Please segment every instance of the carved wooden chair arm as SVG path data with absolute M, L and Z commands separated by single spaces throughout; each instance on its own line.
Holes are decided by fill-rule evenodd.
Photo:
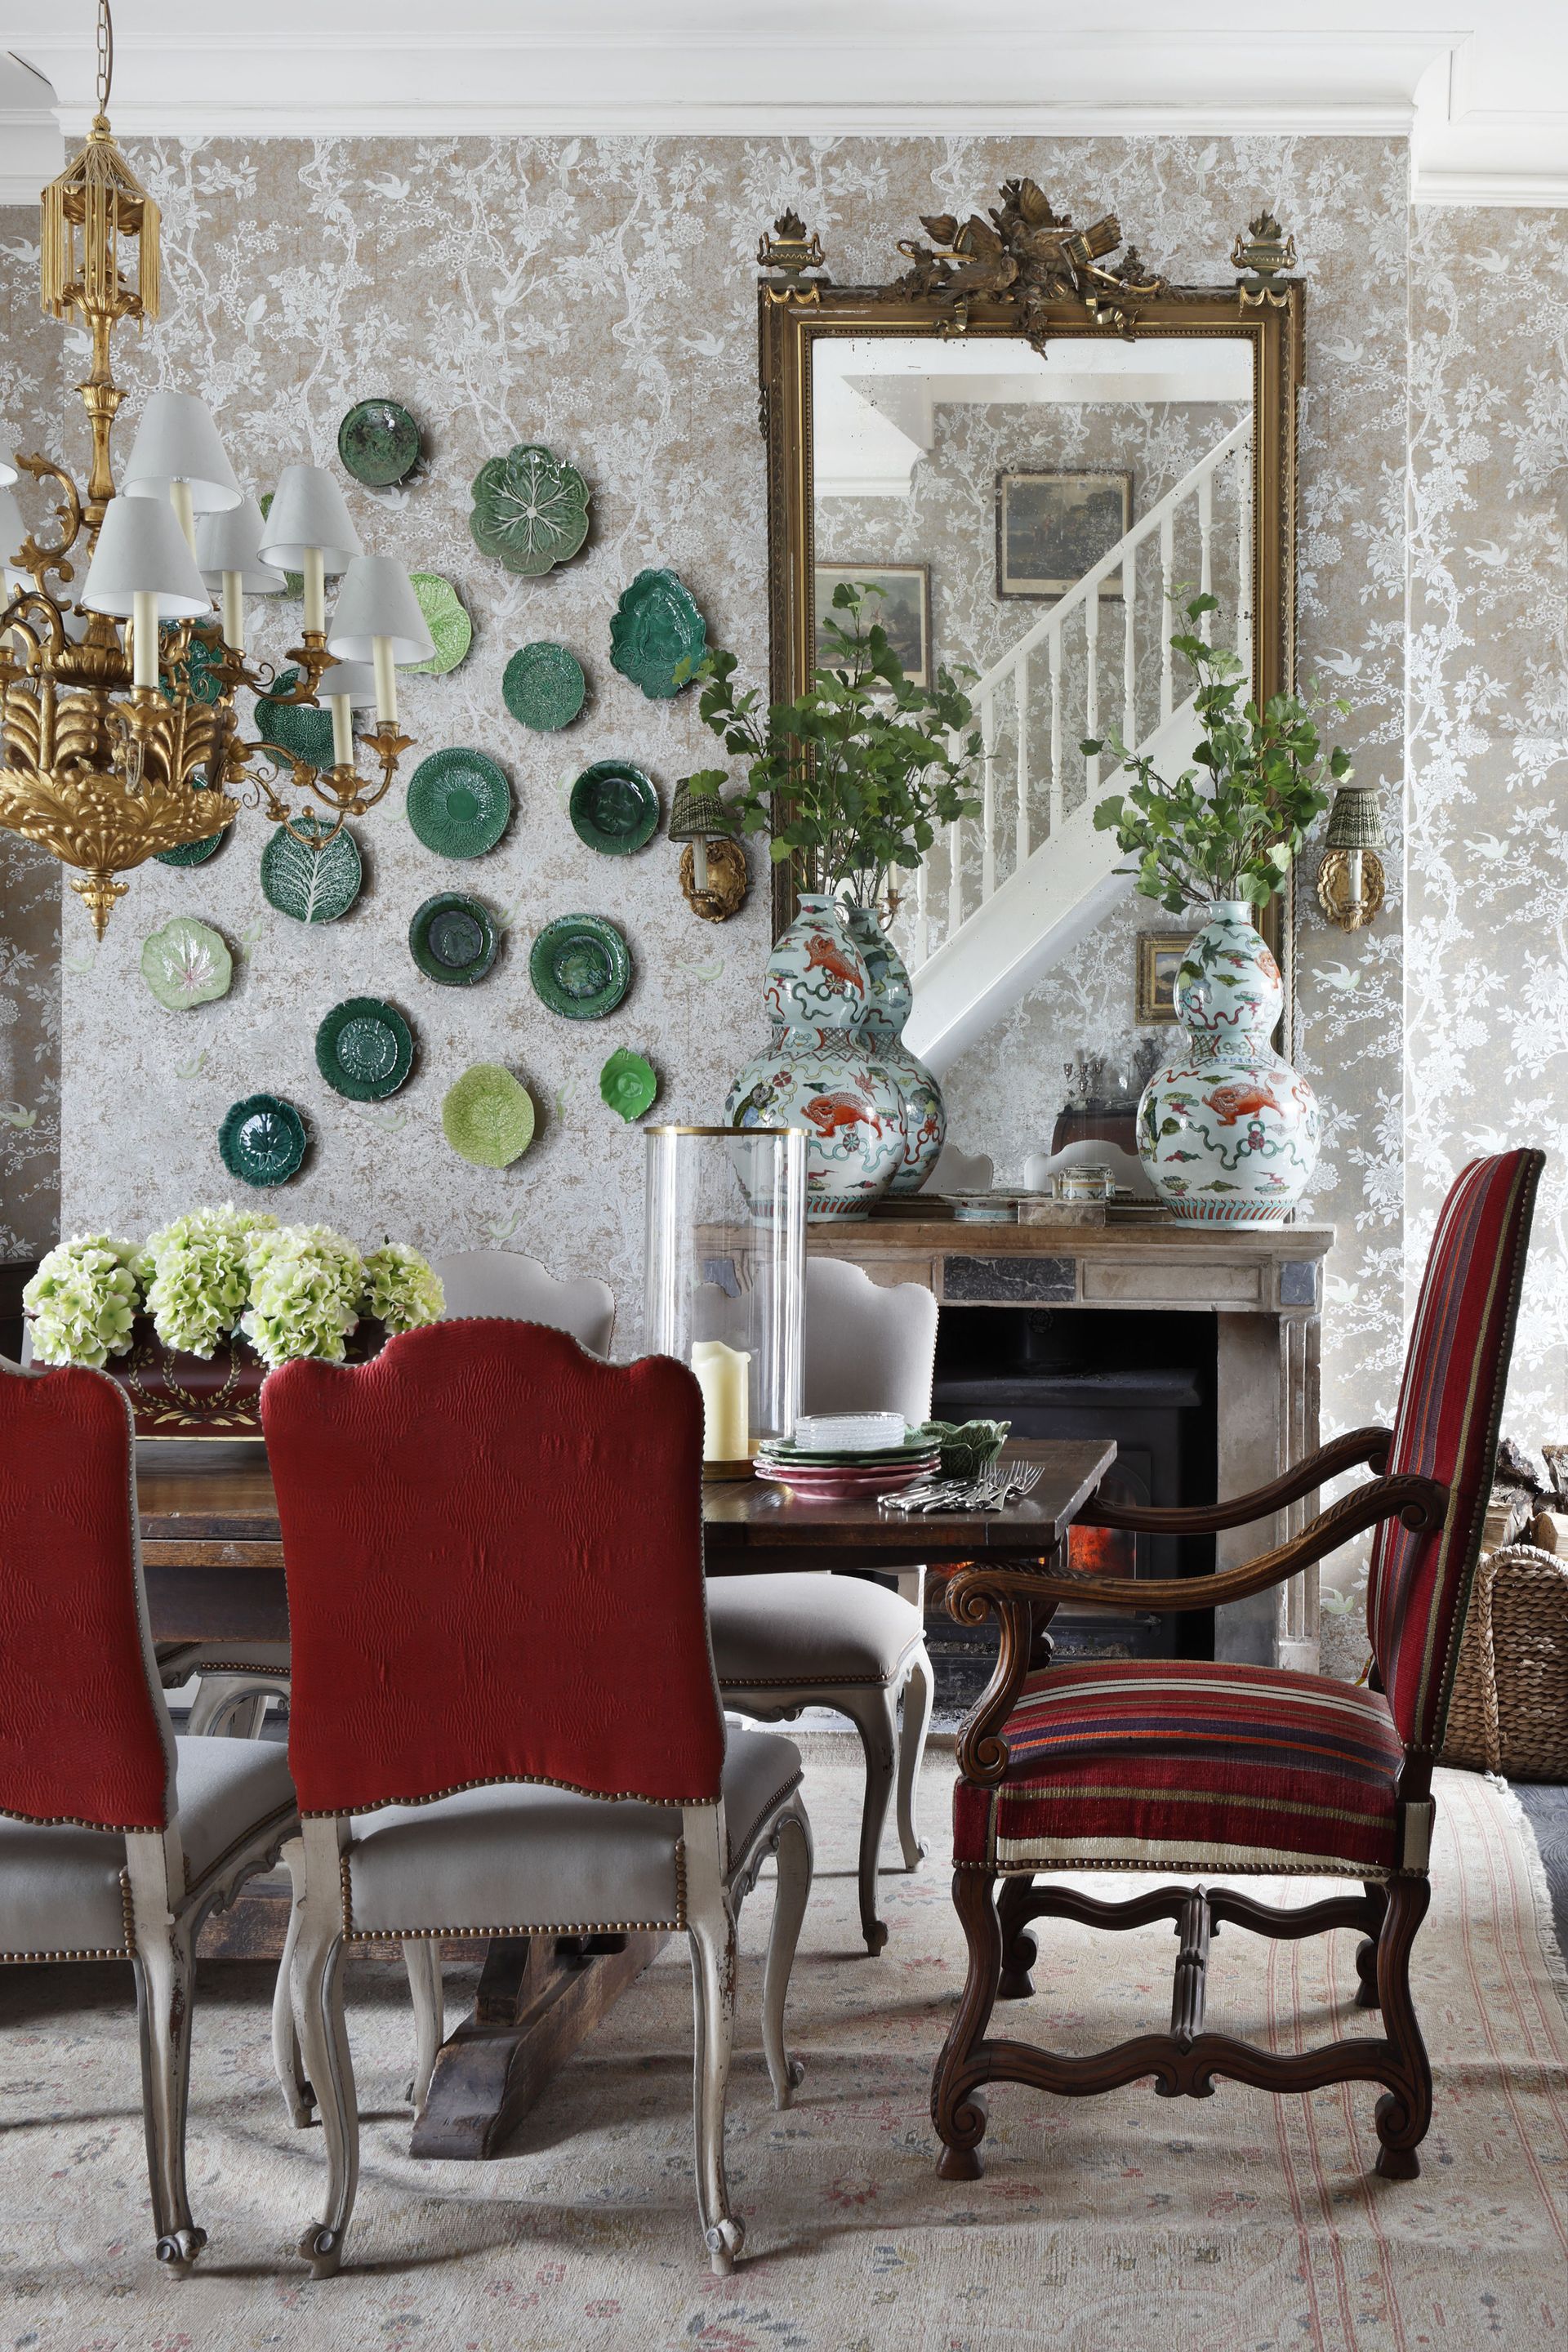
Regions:
M 1308 1495 L 1330 1478 L 1365 1463 L 1379 1471 L 1385 1465 L 1393 1433 L 1380 1426 L 1368 1426 L 1337 1437 L 1265 1486 L 1228 1501 L 1209 1505 L 1156 1507 L 1122 1505 L 1097 1496 L 1079 1514 L 1081 1524 L 1125 1531 L 1174 1534 L 1216 1532 L 1258 1521 Z
M 1279 1584 L 1379 1522 L 1397 1517 L 1410 1531 L 1423 1532 L 1440 1528 L 1448 1508 L 1449 1490 L 1444 1483 L 1414 1474 L 1372 1479 L 1318 1515 L 1297 1537 L 1250 1561 L 1215 1574 L 1173 1580 L 1111 1577 L 1051 1567 L 1031 1569 L 1019 1562 L 967 1564 L 950 1580 L 946 1599 L 949 1612 L 959 1622 L 978 1623 L 994 1609 L 1000 1619 L 999 1654 L 992 1681 L 958 1734 L 958 1760 L 964 1779 L 989 1786 L 1003 1778 L 1008 1755 L 1001 1733 L 1027 1673 L 1034 1610 L 1065 1603 L 1170 1612 L 1215 1607 Z

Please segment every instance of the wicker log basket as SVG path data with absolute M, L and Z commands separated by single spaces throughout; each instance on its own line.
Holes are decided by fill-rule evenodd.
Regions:
M 1458 1654 L 1442 1761 L 1461 1768 L 1501 1773 L 1510 1779 L 1568 1782 L 1568 1559 L 1515 1539 L 1481 1558 Z

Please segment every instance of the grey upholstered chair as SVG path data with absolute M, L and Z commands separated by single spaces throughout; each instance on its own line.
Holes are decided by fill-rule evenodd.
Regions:
M 888 1931 L 877 1916 L 876 1884 L 881 1841 L 896 1782 L 900 1836 L 905 1868 L 915 1870 L 926 1851 L 915 1822 L 918 1779 L 931 1713 L 933 1680 L 923 1631 L 923 1570 L 903 1572 L 898 1592 L 850 1573 L 776 1572 L 709 1579 L 709 1612 L 716 1669 L 725 1706 L 752 1717 L 775 1721 L 813 1705 L 848 1715 L 861 1738 L 867 1775 L 859 1847 L 859 1907 L 868 1950 L 879 1952 Z M 935 1297 L 920 1286 L 879 1286 L 853 1264 L 814 1257 L 807 1264 L 804 1390 L 805 1409 L 814 1412 L 879 1409 L 897 1411 L 917 1427 L 930 1418 L 938 1312 Z
M 184 2151 L 195 1941 L 204 1916 L 273 1861 L 299 1822 L 286 1755 L 277 1745 L 174 1737 L 161 1685 L 147 1619 L 136 1515 L 132 1419 L 126 1395 L 105 1374 L 75 1368 L 32 1373 L 0 1364 L 0 1517 L 7 1570 L 0 1591 L 0 1962 L 129 1959 L 136 1980 L 148 2160 L 158 2260 L 183 2273 L 206 2243 L 190 2211 Z
M 594 1355 L 607 1356 L 613 1334 L 616 1303 L 610 1286 L 594 1277 L 556 1278 L 539 1259 L 498 1248 L 455 1253 L 433 1264 L 447 1296 L 443 1320 L 483 1317 L 526 1320 L 567 1332 Z M 269 1698 L 289 1696 L 289 1654 L 287 1644 L 227 1643 L 216 1654 L 210 1645 L 195 1644 L 160 1654 L 160 1671 L 165 1689 L 176 1689 L 194 1676 L 199 1678 L 189 1713 L 188 1728 L 193 1736 L 222 1732 L 247 1738 L 259 1734 Z

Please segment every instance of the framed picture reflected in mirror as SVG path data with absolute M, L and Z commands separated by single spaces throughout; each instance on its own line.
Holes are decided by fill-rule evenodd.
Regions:
M 833 591 L 844 582 L 882 592 L 868 601 L 864 617 L 867 624 L 878 623 L 884 628 L 910 683 L 923 688 L 931 685 L 929 565 L 847 564 L 818 562 L 815 568 L 816 659 L 820 666 L 832 667 L 823 631 L 823 621 L 832 614 Z
M 1137 940 L 1137 971 L 1134 1016 L 1138 1025 L 1175 1023 L 1174 985 L 1181 962 L 1195 933 L 1142 933 Z
M 1131 528 L 1133 476 L 1131 468 L 1004 470 L 996 475 L 996 593 L 999 599 L 1055 600 L 1068 592 Z M 1100 583 L 1100 599 L 1119 599 L 1122 593 L 1120 567 Z

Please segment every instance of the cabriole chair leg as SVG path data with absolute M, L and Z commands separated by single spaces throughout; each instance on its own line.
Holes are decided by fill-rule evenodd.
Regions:
M 994 1874 L 961 1868 L 953 1874 L 953 1901 L 968 1943 L 968 1969 L 965 1985 L 938 2063 L 931 2095 L 932 2120 L 943 2147 L 936 2167 L 940 2179 L 969 2181 L 980 2177 L 984 2168 L 980 2147 L 988 2118 L 983 2092 L 965 2081 L 965 2072 L 975 2047 L 984 2039 L 997 1991 L 1002 1956 L 1002 1930 L 996 1905 Z
M 324 2221 L 307 2229 L 298 2247 L 318 2278 L 338 2271 L 356 2192 L 359 2155 L 357 2097 L 343 2016 L 342 1977 L 342 1942 L 338 1875 L 338 1823 L 314 1818 L 305 1823 L 306 1881 L 295 1967 L 305 2063 L 319 2104 L 326 2142 L 329 2175 Z
M 272 2051 L 275 2069 L 292 2126 L 306 2129 L 313 2121 L 315 2100 L 311 2084 L 305 2076 L 296 2021 L 294 1970 L 297 1951 L 303 1884 L 304 1847 L 298 1837 L 286 1842 L 280 1856 L 289 1872 L 294 1895 L 274 1992 L 272 2014 Z
M 800 2061 L 788 2056 L 784 2037 L 784 2016 L 788 1988 L 799 1936 L 809 1898 L 813 1872 L 813 1848 L 808 1819 L 799 1801 L 780 1819 L 776 1853 L 775 1900 L 764 1969 L 763 2012 L 763 2043 L 777 2110 L 788 2108 L 805 2071 Z
M 918 1796 L 921 1769 L 932 1708 L 933 1681 L 930 1656 L 922 1647 L 917 1652 L 904 1682 L 898 1755 L 897 1809 L 898 1828 L 906 1870 L 916 1871 L 930 1850 L 929 1843 L 920 1837 L 917 1822 Z
M 730 2275 L 744 2238 L 743 2223 L 731 2213 L 724 2158 L 724 2121 L 734 2013 L 737 1944 L 734 1915 L 725 1884 L 719 1846 L 723 1826 L 711 1807 L 684 1811 L 683 1834 L 687 1856 L 688 1928 L 692 1973 L 694 2021 L 694 2130 L 698 2198 L 705 2241 L 715 2275 Z
M 1406 2179 L 1419 2177 L 1418 2147 L 1430 2125 L 1433 2084 L 1429 2062 L 1409 1989 L 1409 1953 L 1430 1902 L 1430 1881 L 1423 1875 L 1396 1877 L 1387 1884 L 1387 1908 L 1376 1946 L 1377 1987 L 1385 2031 L 1403 2077 L 1398 2092 L 1385 2091 L 1376 2104 L 1375 2120 L 1380 2147 L 1375 2170 L 1385 2179 Z
M 411 1992 L 416 2031 L 416 2063 L 407 2095 L 416 2116 L 423 2115 L 438 2053 L 445 2037 L 443 1971 L 439 1939 L 431 1937 L 404 1939 L 402 1948 Z
M 858 1853 L 858 1889 L 861 1926 L 869 1956 L 878 1956 L 887 1942 L 888 1927 L 877 1916 L 877 1881 L 881 1844 L 895 1785 L 899 1741 L 896 1695 L 889 1685 L 842 1691 L 836 1702 L 855 1724 L 864 1751 L 866 1783 Z
M 206 2232 L 195 2225 L 188 2199 L 185 2156 L 194 1981 L 193 1924 L 187 1917 L 147 1917 L 138 1906 L 134 1959 L 148 2164 L 159 2262 L 179 2274 L 186 2273 L 206 2242 Z

